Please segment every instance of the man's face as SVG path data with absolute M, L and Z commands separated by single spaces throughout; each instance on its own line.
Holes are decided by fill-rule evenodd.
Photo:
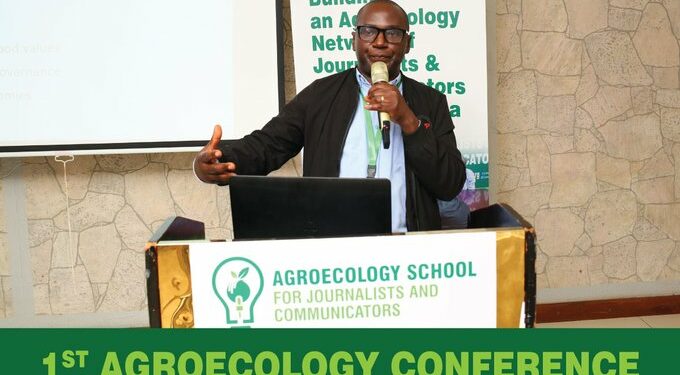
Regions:
M 378 61 L 382 61 L 387 63 L 390 79 L 394 79 L 398 74 L 400 70 L 400 65 L 404 56 L 409 50 L 409 44 L 410 38 L 407 33 L 400 43 L 389 43 L 386 39 L 384 32 L 379 32 L 376 38 L 371 42 L 366 42 L 359 37 L 358 32 L 353 32 L 353 48 L 356 53 L 359 70 L 365 76 L 370 78 L 371 64 Z M 357 26 L 373 26 L 380 29 L 389 29 L 394 28 L 408 30 L 408 22 L 399 9 L 388 3 L 383 3 L 379 2 L 367 5 L 360 14 L 357 21 Z

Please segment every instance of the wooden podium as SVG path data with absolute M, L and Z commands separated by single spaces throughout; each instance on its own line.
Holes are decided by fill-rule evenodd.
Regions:
M 531 225 L 525 221 L 508 205 L 497 204 L 472 212 L 469 227 L 464 230 L 432 232 L 433 233 L 460 233 L 472 231 L 496 232 L 496 327 L 501 328 L 518 328 L 522 319 L 522 309 L 524 326 L 530 328 L 534 326 L 536 302 L 535 245 L 535 232 Z M 171 328 L 190 328 L 194 326 L 194 313 L 192 299 L 191 274 L 188 251 L 191 242 L 204 241 L 204 227 L 202 223 L 179 217 L 172 217 L 160 228 L 146 246 L 146 269 L 149 316 L 151 327 Z

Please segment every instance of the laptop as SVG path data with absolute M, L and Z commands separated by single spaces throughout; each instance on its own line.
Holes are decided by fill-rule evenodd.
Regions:
M 391 212 L 390 181 L 386 179 L 296 177 L 234 176 L 230 181 L 230 194 L 234 235 L 234 240 L 265 239 L 317 238 L 374 235 L 391 233 Z

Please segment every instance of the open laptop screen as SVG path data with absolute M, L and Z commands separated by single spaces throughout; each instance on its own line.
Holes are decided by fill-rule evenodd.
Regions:
M 390 182 L 386 179 L 322 178 L 312 177 L 282 177 L 236 176 L 230 180 L 230 193 L 234 236 L 234 240 L 251 239 L 313 238 L 386 234 L 391 232 Z

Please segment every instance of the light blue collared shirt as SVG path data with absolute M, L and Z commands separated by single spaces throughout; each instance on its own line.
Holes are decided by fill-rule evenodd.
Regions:
M 384 149 L 381 144 L 378 152 L 376 178 L 386 178 L 390 180 L 391 188 L 392 232 L 406 232 L 406 190 L 404 145 L 400 126 L 393 122 L 390 131 L 391 144 L 389 149 Z M 367 178 L 368 154 L 368 143 L 366 137 L 366 120 L 364 112 L 364 104 L 362 98 L 357 96 L 357 110 L 348 132 L 341 159 L 340 168 L 340 177 Z M 365 97 L 372 84 L 356 69 L 356 77 L 362 93 Z M 372 125 L 377 129 L 379 125 L 378 113 L 371 110 Z M 395 80 L 389 82 L 393 85 L 397 85 L 402 79 L 401 73 Z M 401 86 L 399 91 L 403 93 Z

